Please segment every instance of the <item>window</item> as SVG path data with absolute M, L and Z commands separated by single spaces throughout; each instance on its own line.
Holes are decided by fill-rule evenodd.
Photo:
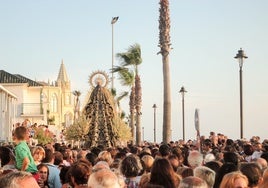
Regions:
M 51 104 L 50 102 L 51 105 L 51 109 L 50 107 L 52 113 L 53 111 L 54 113 L 57 112 L 57 100 L 58 102 L 57 97 L 55 93 L 53 93 L 51 99 Z

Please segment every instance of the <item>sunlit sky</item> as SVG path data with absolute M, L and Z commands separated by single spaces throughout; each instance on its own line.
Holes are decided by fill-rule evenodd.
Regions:
M 72 85 L 72 90 L 79 90 L 83 93 L 80 100 L 84 101 L 86 94 L 89 89 L 88 78 L 93 71 L 101 70 L 110 74 L 112 63 L 112 32 L 111 21 L 112 17 L 119 16 L 119 20 L 114 24 L 114 53 L 123 52 L 131 45 L 138 43 L 141 47 L 143 61 L 139 68 L 142 85 L 142 127 L 144 127 L 144 139 L 153 141 L 153 104 L 157 104 L 156 115 L 157 141 L 162 141 L 163 97 L 163 86 L 162 63 L 161 55 L 156 55 L 159 50 L 158 43 L 158 29 L 159 5 L 157 0 L 116 0 L 112 1 L 108 0 L 81 0 L 77 1 L 69 0 L 11 0 L 7 1 L 1 0 L 0 5 L 0 61 L 1 69 L 13 74 L 21 74 L 31 79 L 43 81 L 56 81 L 62 58 Z M 264 0 L 255 1 L 249 0 L 212 0 L 204 0 L 200 1 L 192 0 L 170 0 L 171 32 L 171 41 L 173 49 L 170 54 L 172 109 L 172 140 L 177 140 L 182 137 L 182 103 L 179 91 L 182 85 L 187 91 L 185 98 L 185 127 L 186 139 L 195 139 L 194 118 L 195 108 L 199 109 L 201 135 L 208 135 L 210 131 L 224 134 L 234 139 L 240 137 L 239 93 L 239 68 L 237 60 L 233 58 L 241 47 L 249 58 L 244 61 L 243 72 L 244 122 L 244 137 L 249 138 L 254 135 L 258 135 L 263 139 L 268 137 L 268 65 L 267 61 L 268 43 L 268 1 Z M 115 85 L 118 94 L 130 88 L 121 87 L 119 81 L 115 78 Z M 128 114 L 128 97 L 121 102 L 122 109 Z M 118 66 L 118 59 L 114 58 L 114 64 Z

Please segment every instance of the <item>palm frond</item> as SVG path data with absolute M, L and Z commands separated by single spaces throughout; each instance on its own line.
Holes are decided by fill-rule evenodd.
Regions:
M 121 66 L 115 66 L 114 68 L 110 69 L 112 73 L 115 73 L 128 70 L 128 68 Z
M 128 97 L 129 92 L 126 91 L 122 93 L 117 97 L 117 101 L 119 101 L 126 97 L 127 95 Z
M 125 53 L 117 53 L 116 56 L 119 60 L 120 65 L 124 67 L 130 65 L 131 59 L 131 57 L 129 53 L 127 52 Z
M 127 52 L 121 53 L 117 53 L 116 56 L 120 60 L 120 64 L 125 67 L 126 66 L 136 66 L 142 63 L 141 53 L 141 49 L 139 44 L 136 43 L 136 44 L 130 46 L 127 50 Z
M 125 86 L 131 86 L 133 85 L 135 80 L 134 73 L 135 72 L 131 71 L 123 70 L 125 71 L 118 72 L 120 83 Z

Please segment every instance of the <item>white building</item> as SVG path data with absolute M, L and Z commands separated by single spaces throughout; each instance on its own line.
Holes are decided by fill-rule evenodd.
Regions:
M 1 85 L 0 86 L 0 110 L 1 114 L 0 119 L 0 142 L 11 142 L 12 140 L 12 134 L 13 126 L 16 121 L 15 119 L 16 107 L 17 98 L 16 96 Z
M 14 115 L 16 122 L 14 123 L 21 123 L 27 121 L 29 125 L 36 123 L 39 125 L 47 125 L 54 126 L 53 129 L 58 130 L 57 135 L 64 128 L 72 124 L 73 123 L 74 111 L 73 101 L 74 97 L 71 90 L 71 86 L 70 81 L 68 78 L 64 64 L 62 61 L 60 68 L 57 80 L 53 83 L 47 82 L 37 82 L 18 74 L 12 74 L 7 72 L 3 70 L 0 70 L 0 83 L 6 90 L 14 94 L 14 96 L 17 100 Z M 4 122 L 1 119 L 2 126 Z

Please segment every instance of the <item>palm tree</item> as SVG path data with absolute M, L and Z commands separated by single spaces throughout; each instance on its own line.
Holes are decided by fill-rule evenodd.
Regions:
M 171 139 L 171 97 L 170 80 L 169 59 L 169 53 L 171 49 L 170 36 L 170 21 L 169 4 L 169 0 L 160 0 L 160 6 L 159 13 L 160 11 L 159 22 L 159 42 L 160 52 L 158 52 L 162 55 L 163 73 L 164 95 L 163 117 L 163 141 L 164 143 L 168 143 Z
M 74 92 L 73 90 L 73 94 L 75 97 L 74 112 L 74 121 L 77 121 L 80 115 L 80 102 L 79 97 L 81 96 L 81 92 L 77 90 L 75 90 Z
M 119 53 L 116 55 L 120 60 L 121 67 L 117 67 L 112 70 L 114 72 L 118 72 L 122 83 L 131 87 L 129 106 L 130 106 L 130 125 L 133 138 L 133 140 L 135 135 L 134 128 L 134 121 L 136 121 L 136 144 L 139 145 L 141 144 L 141 126 L 140 122 L 141 108 L 141 95 L 142 97 L 140 78 L 138 72 L 138 67 L 142 62 L 140 45 L 139 44 L 135 44 L 130 46 L 127 50 L 128 51 L 123 53 Z M 132 69 L 128 68 L 132 66 Z M 136 114 L 135 113 L 136 110 Z
M 134 120 L 135 106 L 135 102 L 134 77 L 134 72 L 131 70 L 122 66 L 115 66 L 112 70 L 112 72 L 117 73 L 118 73 L 119 77 L 120 83 L 124 86 L 130 87 L 130 97 L 129 101 L 130 111 L 130 118 L 129 125 L 131 129 L 131 133 L 133 140 L 135 135 L 134 128 Z M 120 96 L 125 96 L 129 95 L 129 92 L 125 92 Z M 118 96 L 117 103 L 123 98 Z M 118 106 L 120 109 L 119 105 L 120 104 L 117 104 Z M 118 99 L 121 99 L 119 100 L 118 102 Z

